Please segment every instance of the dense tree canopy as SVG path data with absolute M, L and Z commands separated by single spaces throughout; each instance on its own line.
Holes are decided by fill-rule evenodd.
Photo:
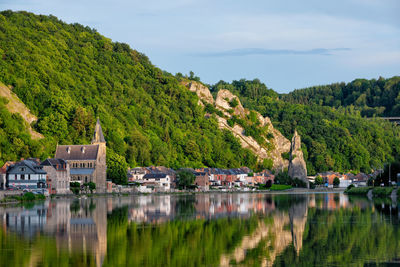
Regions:
M 21 120 L 15 116 L 11 119 L 0 102 L 0 135 L 7 135 L 6 139 L 1 137 L 0 161 L 29 156 L 47 157 L 53 155 L 57 141 L 61 144 L 84 144 L 90 142 L 96 117 L 100 117 L 112 162 L 121 162 L 117 155 L 122 156 L 129 166 L 162 165 L 175 168 L 208 166 L 213 167 L 239 167 L 245 165 L 252 167 L 256 164 L 255 156 L 248 150 L 242 149 L 238 140 L 229 132 L 219 130 L 216 118 L 204 118 L 204 111 L 198 104 L 197 96 L 185 88 L 176 77 L 153 66 L 146 56 L 130 48 L 127 44 L 115 43 L 99 34 L 96 30 L 77 24 L 67 24 L 52 16 L 45 16 L 24 12 L 2 11 L 0 15 L 0 81 L 9 86 L 39 119 L 35 127 L 41 133 L 45 135 L 46 150 L 38 143 L 32 141 L 23 129 Z M 4 144 L 14 144 L 11 148 L 5 148 Z
M 388 79 L 385 79 L 381 77 L 377 80 L 373 79 L 372 80 L 360 79 L 355 80 L 349 83 L 338 83 L 322 86 L 316 86 L 304 89 L 296 90 L 286 95 L 282 95 L 282 99 L 291 103 L 308 104 L 313 104 L 334 107 L 348 113 L 360 112 L 362 116 L 370 117 L 377 116 L 400 116 L 400 77 L 399 76 Z
M 243 105 L 250 109 L 256 110 L 264 116 L 268 116 L 276 128 L 282 132 L 287 138 L 291 137 L 296 128 L 303 143 L 302 147 L 306 161 L 309 174 L 314 174 L 318 172 L 331 170 L 343 172 L 351 170 L 369 172 L 373 169 L 382 167 L 384 163 L 389 162 L 400 156 L 400 128 L 389 122 L 378 119 L 366 119 L 356 114 L 345 114 L 333 108 L 311 104 L 307 105 L 301 104 L 295 104 L 277 99 L 277 94 L 273 94 L 267 87 L 256 80 L 252 81 L 241 80 L 238 82 L 234 81 L 230 84 L 220 82 L 212 88 L 215 94 L 219 89 L 228 89 L 238 94 Z M 255 98 L 248 91 L 265 92 Z M 261 89 L 254 89 L 258 85 Z

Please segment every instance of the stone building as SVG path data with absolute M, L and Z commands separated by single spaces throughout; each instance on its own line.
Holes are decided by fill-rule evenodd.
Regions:
M 47 159 L 40 164 L 43 166 L 43 170 L 47 171 L 47 181 L 48 189 L 50 194 L 70 194 L 70 166 L 65 160 L 61 159 Z
M 55 158 L 63 159 L 67 161 L 70 167 L 71 182 L 77 182 L 81 183 L 94 182 L 96 185 L 96 192 L 105 192 L 106 186 L 106 143 L 99 120 L 97 120 L 94 134 L 91 145 L 59 145 L 57 146 Z

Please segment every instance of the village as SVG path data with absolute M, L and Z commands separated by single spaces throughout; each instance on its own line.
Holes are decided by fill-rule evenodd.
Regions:
M 267 169 L 257 173 L 247 167 L 229 169 L 211 168 L 184 168 L 176 170 L 162 166 L 139 167 L 128 169 L 126 174 L 127 185 L 118 185 L 106 179 L 106 144 L 99 120 L 98 119 L 91 145 L 58 145 L 56 151 L 55 158 L 50 158 L 43 161 L 34 158 L 22 159 L 18 162 L 7 161 L 0 170 L 0 188 L 7 191 L 40 193 L 46 195 L 65 195 L 82 192 L 111 193 L 141 193 L 164 192 L 179 192 L 183 189 L 178 185 L 179 173 L 184 172 L 192 174 L 193 182 L 187 186 L 183 190 L 200 191 L 204 192 L 212 190 L 227 191 L 255 191 L 263 185 L 262 189 L 267 189 L 278 182 L 273 171 Z M 361 173 L 355 175 L 350 173 L 344 174 L 332 172 L 327 172 L 308 177 L 308 180 L 319 188 L 345 188 L 352 184 L 356 186 L 366 186 L 371 176 Z
M 176 170 L 162 166 L 139 167 L 128 169 L 126 175 L 127 184 L 118 185 L 107 179 L 106 152 L 106 143 L 99 119 L 97 121 L 91 145 L 57 145 L 55 157 L 41 161 L 35 158 L 23 159 L 18 162 L 7 161 L 0 170 L 0 189 L 15 192 L 31 192 L 47 195 L 66 195 L 74 193 L 90 192 L 103 193 L 145 193 L 162 192 L 199 191 L 204 192 L 212 190 L 227 191 L 254 191 L 258 189 L 269 189 L 272 185 L 281 183 L 276 177 L 275 173 L 270 170 L 264 170 L 260 172 L 255 172 L 247 167 L 227 169 L 213 168 L 184 168 Z M 309 184 L 320 188 L 346 188 L 350 185 L 359 186 L 367 186 L 368 179 L 379 174 L 368 175 L 363 173 L 355 175 L 350 173 L 342 174 L 334 172 L 327 172 L 308 177 Z M 182 171 L 188 173 L 193 179 L 183 189 L 179 182 L 179 175 Z

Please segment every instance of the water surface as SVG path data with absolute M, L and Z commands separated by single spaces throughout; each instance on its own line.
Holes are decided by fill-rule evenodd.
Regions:
M 248 193 L 180 195 L 152 195 L 117 197 L 99 197 L 83 199 L 53 199 L 32 204 L 0 207 L 0 266 L 215 266 L 375 266 L 398 265 L 400 254 L 399 210 L 396 202 L 387 199 L 371 201 L 366 198 L 352 198 L 340 193 L 292 195 L 273 195 Z

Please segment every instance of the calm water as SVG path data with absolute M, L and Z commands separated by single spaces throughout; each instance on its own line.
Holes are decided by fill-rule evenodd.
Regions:
M 154 196 L 104 197 L 84 199 L 57 199 L 29 205 L 0 207 L 0 266 L 198 266 L 384 266 L 400 264 L 400 236 L 399 225 L 400 215 L 397 203 L 388 200 L 370 201 L 365 198 L 354 198 L 341 194 L 277 195 L 253 194 L 204 194 L 185 196 Z

